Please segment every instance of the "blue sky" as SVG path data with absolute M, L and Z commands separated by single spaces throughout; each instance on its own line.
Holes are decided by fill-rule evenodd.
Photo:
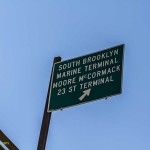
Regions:
M 52 115 L 51 123 L 47 140 L 46 150 L 100 150 L 146 150 L 150 149 L 150 121 L 149 116 L 150 112 L 149 79 L 150 75 L 149 62 L 150 17 L 149 0 L 86 0 L 44 0 L 0 0 L 0 128 L 17 146 L 21 150 L 35 150 L 37 146 L 49 81 L 52 66 L 53 58 L 57 56 L 61 56 L 63 60 L 72 58 L 90 53 L 124 43 L 125 45 L 123 91 L 122 95 L 111 97 L 107 101 L 103 100 L 82 105 L 55 112 Z

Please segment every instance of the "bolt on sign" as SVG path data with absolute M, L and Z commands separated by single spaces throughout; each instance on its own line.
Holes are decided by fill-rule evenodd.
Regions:
M 0 150 L 19 150 L 12 142 L 0 129 Z
M 122 78 L 123 62 L 124 48 L 124 44 L 117 46 L 100 51 L 90 54 L 75 58 L 56 63 L 55 63 L 53 67 L 51 83 L 49 100 L 48 111 L 49 112 L 73 106 L 78 105 L 100 99 L 105 98 L 122 93 Z

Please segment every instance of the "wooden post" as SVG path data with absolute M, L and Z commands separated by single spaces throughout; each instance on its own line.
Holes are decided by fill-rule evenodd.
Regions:
M 48 108 L 49 94 L 51 82 L 51 77 L 50 79 L 49 86 L 46 100 L 44 114 L 43 113 L 43 118 L 41 128 L 39 139 L 38 144 L 37 150 L 45 150 L 47 138 L 49 127 L 50 122 L 52 113 L 50 112 L 49 114 L 47 111 Z M 55 57 L 53 63 L 53 67 L 54 65 L 54 63 L 59 62 L 61 61 L 61 57 Z
M 0 143 L 2 142 L 2 145 L 0 144 L 0 150 L 5 150 L 6 148 L 12 150 L 19 150 L 7 136 L 0 130 Z M 5 145 L 5 147 L 4 149 L 3 145 Z

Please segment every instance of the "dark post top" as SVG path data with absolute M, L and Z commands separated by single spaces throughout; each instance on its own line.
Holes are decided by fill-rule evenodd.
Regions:
M 45 150 L 47 138 L 49 127 L 51 116 L 52 113 L 48 113 L 47 110 L 48 106 L 49 94 L 51 81 L 51 77 L 50 79 L 49 86 L 46 100 L 44 112 L 42 123 L 40 134 L 38 144 L 37 150 Z M 54 66 L 54 63 L 59 62 L 61 61 L 61 57 L 55 57 L 53 63 Z

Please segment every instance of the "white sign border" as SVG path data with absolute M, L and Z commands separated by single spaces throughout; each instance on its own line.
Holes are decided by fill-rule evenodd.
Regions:
M 47 112 L 49 113 L 55 111 L 59 110 L 63 110 L 63 109 L 71 107 L 76 106 L 87 103 L 92 102 L 97 100 L 106 99 L 106 98 L 122 94 L 123 77 L 124 60 L 124 54 L 125 44 L 122 44 L 108 48 L 102 49 L 104 50 L 97 51 L 93 53 L 88 54 L 73 58 L 58 62 L 54 63 L 51 76 L 51 80 L 49 93 L 48 104 Z M 110 95 L 110 96 L 100 98 L 89 101 L 84 102 L 79 104 L 69 106 L 57 109 L 51 110 L 49 110 L 50 102 L 51 92 L 53 80 L 54 71 L 55 67 L 55 63 L 56 64 L 64 62 L 75 59 L 82 57 L 83 57 L 94 54 L 100 52 L 102 52 L 116 47 L 120 47 L 118 46 L 123 46 L 122 61 L 122 65 L 121 80 L 121 92 L 117 94 Z

